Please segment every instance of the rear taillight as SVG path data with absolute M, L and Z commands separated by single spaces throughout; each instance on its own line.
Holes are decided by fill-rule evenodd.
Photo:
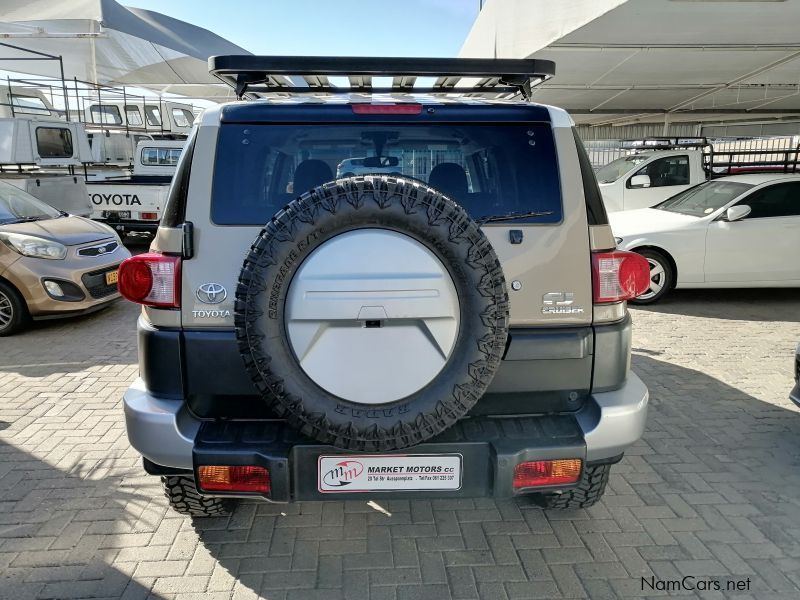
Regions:
M 397 115 L 395 114 L 414 115 L 419 115 L 422 111 L 422 105 L 418 104 L 378 104 L 359 103 L 351 105 L 354 114 Z
M 158 213 L 154 212 L 142 212 L 139 217 L 143 220 L 158 220 Z
M 123 297 L 133 302 L 147 306 L 167 308 L 180 308 L 180 257 L 170 256 L 154 253 L 146 253 L 131 257 L 122 262 L 119 268 L 118 283 L 118 290 Z
M 271 484 L 269 472 L 266 468 L 258 466 L 199 466 L 198 471 L 199 490 L 204 491 L 243 492 L 255 492 L 269 495 L 271 491 Z
M 512 485 L 515 490 L 532 487 L 571 484 L 577 482 L 580 477 L 582 464 L 581 459 L 563 459 L 562 460 L 530 461 L 517 464 L 514 470 L 513 481 Z
M 619 302 L 632 299 L 647 291 L 650 286 L 650 273 L 649 264 L 646 259 L 637 253 L 617 250 L 613 251 L 592 253 L 593 284 L 593 300 L 595 304 Z

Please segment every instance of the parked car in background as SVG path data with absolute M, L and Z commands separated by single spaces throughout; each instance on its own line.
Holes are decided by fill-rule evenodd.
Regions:
M 622 148 L 632 152 L 625 156 L 620 157 L 597 170 L 596 174 L 606 209 L 609 213 L 652 207 L 682 191 L 710 179 L 730 175 L 762 172 L 781 173 L 799 173 L 797 162 L 800 154 L 799 147 L 764 149 L 742 148 L 732 143 L 717 143 L 713 145 L 705 138 L 652 138 L 622 141 Z
M 658 301 L 672 288 L 800 287 L 800 175 L 753 174 L 727 177 L 709 181 L 686 190 L 651 208 L 614 213 L 608 216 L 619 248 L 638 252 L 649 261 L 651 272 L 651 288 L 632 302 L 644 304 Z
M 177 163 L 186 140 L 145 140 L 138 143 L 134 154 L 133 173 L 120 177 L 108 177 L 102 180 L 91 180 L 87 182 L 88 196 L 94 208 L 92 215 L 93 219 L 106 223 L 121 234 L 136 233 L 154 233 L 160 220 Z
M 610 213 L 650 207 L 677 193 L 706 180 L 706 174 L 702 166 L 702 153 L 696 149 L 679 151 L 650 151 L 637 153 L 621 157 L 600 168 L 596 173 L 606 210 Z
M 0 182 L 0 336 L 10 335 L 22 329 L 30 318 L 41 319 L 57 316 L 78 315 L 100 309 L 119 297 L 117 289 L 117 270 L 120 263 L 130 255 L 114 231 L 105 225 L 77 216 L 58 211 L 8 183 Z
M 91 151 L 83 124 L 63 121 L 54 118 L 27 115 L 10 118 L 0 117 L 0 181 L 6 181 L 56 209 L 81 216 L 90 216 L 93 204 L 87 198 L 86 183 L 82 171 L 85 166 L 92 162 Z

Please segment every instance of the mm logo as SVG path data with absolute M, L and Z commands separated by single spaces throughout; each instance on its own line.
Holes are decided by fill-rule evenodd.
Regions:
M 323 483 L 328 486 L 335 487 L 343 487 L 351 484 L 362 474 L 364 469 L 362 463 L 352 460 L 345 460 L 335 464 L 333 468 L 326 472 L 323 477 Z

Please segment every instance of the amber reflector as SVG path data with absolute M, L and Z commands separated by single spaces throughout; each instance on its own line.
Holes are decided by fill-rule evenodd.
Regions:
M 263 467 L 257 466 L 200 466 L 198 470 L 200 491 L 252 492 L 268 494 L 271 490 L 269 471 Z
M 531 461 L 517 464 L 514 471 L 513 482 L 514 489 L 520 489 L 530 487 L 576 483 L 580 477 L 582 464 L 581 459 L 565 459 L 563 460 L 539 461 Z

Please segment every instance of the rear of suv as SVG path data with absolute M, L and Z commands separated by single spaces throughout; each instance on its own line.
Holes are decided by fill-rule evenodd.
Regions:
M 590 164 L 569 116 L 559 109 L 501 97 L 529 96 L 531 84 L 553 74 L 552 62 L 532 60 L 213 57 L 211 72 L 234 86 L 240 98 L 278 94 L 278 99 L 237 102 L 206 110 L 191 135 L 178 166 L 163 219 L 149 253 L 130 258 L 120 269 L 120 293 L 144 307 L 138 324 L 140 376 L 123 396 L 128 435 L 150 474 L 161 476 L 169 502 L 178 511 L 198 516 L 221 514 L 233 497 L 256 497 L 275 502 L 380 498 L 514 496 L 548 507 L 575 508 L 593 505 L 604 492 L 610 468 L 644 432 L 648 392 L 630 368 L 631 321 L 625 302 L 647 288 L 650 269 L 638 255 L 617 251 Z M 336 177 L 336 167 L 351 158 L 365 159 L 365 164 L 394 164 L 398 174 L 374 173 Z M 327 75 L 349 75 L 351 97 L 342 97 Z M 378 89 L 372 75 L 393 76 L 391 89 Z M 414 78 L 436 75 L 434 85 L 422 90 Z

